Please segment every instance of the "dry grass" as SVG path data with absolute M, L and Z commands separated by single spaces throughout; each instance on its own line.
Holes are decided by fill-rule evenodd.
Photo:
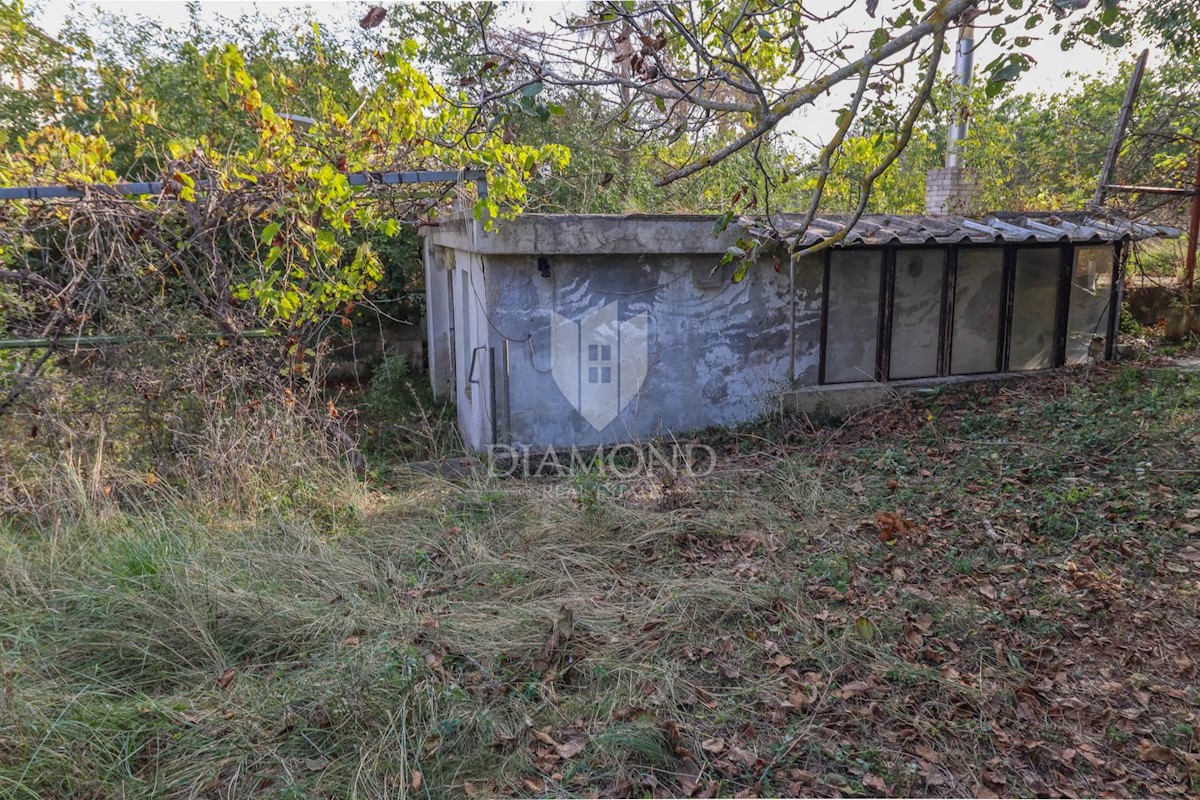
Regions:
M 241 484 L 170 494 L 94 493 L 86 463 L 67 470 L 70 498 L 0 526 L 0 795 L 18 797 L 311 797 L 731 794 L 1158 794 L 1196 791 L 1196 581 L 1187 516 L 1197 481 L 1190 465 L 1200 388 L 1193 377 L 1129 370 L 1084 374 L 912 403 L 818 430 L 784 427 L 720 441 L 721 473 L 669 489 L 673 502 L 660 503 L 661 484 L 479 479 L 455 482 L 409 475 L 384 495 L 316 457 L 286 481 L 229 456 Z M 250 497 L 250 490 L 278 496 L 231 513 L 219 506 L 220 491 Z M 1153 460 L 1153 481 L 1136 480 L 1135 465 Z

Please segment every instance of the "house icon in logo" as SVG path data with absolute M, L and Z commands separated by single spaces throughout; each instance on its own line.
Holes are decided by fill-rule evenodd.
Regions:
M 648 315 L 644 313 L 622 320 L 618 319 L 619 306 L 617 301 L 613 301 L 576 322 L 552 311 L 551 337 L 553 358 L 551 371 L 556 384 L 573 407 L 599 432 L 614 420 L 636 395 L 646 376 L 648 364 Z

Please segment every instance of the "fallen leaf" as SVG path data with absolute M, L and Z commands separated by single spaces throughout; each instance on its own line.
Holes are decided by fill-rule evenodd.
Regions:
M 915 752 L 920 758 L 933 764 L 937 764 L 941 763 L 942 758 L 941 754 L 925 746 L 917 745 L 915 748 Z
M 998 596 L 996 588 L 991 583 L 984 583 L 979 590 L 981 595 L 991 600 L 996 600 Z
M 729 749 L 728 758 L 732 761 L 739 763 L 745 767 L 754 767 L 758 762 L 757 756 L 751 752 L 739 747 L 735 746 Z
M 534 663 L 535 669 L 539 672 L 547 672 L 558 662 L 563 646 L 570 638 L 573 632 L 574 620 L 573 611 L 565 605 L 559 608 L 558 617 L 552 627 L 550 636 L 540 650 Z
M 854 681 L 846 684 L 839 689 L 835 694 L 842 699 L 849 699 L 861 694 L 869 692 L 872 686 L 864 681 Z
M 413 770 L 411 778 L 411 787 L 413 792 L 418 792 L 422 786 L 423 780 L 423 773 L 419 770 Z
M 676 770 L 676 776 L 682 789 L 686 795 L 690 796 L 696 793 L 700 786 L 701 770 L 698 764 L 691 758 L 686 757 L 681 759 Z
M 522 781 L 522 785 L 530 792 L 539 794 L 545 792 L 545 782 L 539 778 L 524 778 Z
M 1150 761 L 1162 764 L 1168 764 L 1173 763 L 1176 759 L 1176 754 L 1172 749 L 1144 739 L 1139 743 L 1138 750 L 1138 754 L 1139 758 L 1145 761 Z
M 773 666 L 778 669 L 783 669 L 789 666 L 793 665 L 794 661 L 788 656 L 782 653 L 777 653 L 773 656 L 766 660 L 766 664 Z
M 878 532 L 880 541 L 887 543 L 909 533 L 913 527 L 912 521 L 895 512 L 876 511 L 874 525 Z
M 727 745 L 724 739 L 718 738 L 705 740 L 700 746 L 704 751 L 714 755 L 718 755 L 722 753 L 727 749 Z
M 321 757 L 317 757 L 304 760 L 304 766 L 310 771 L 314 772 L 323 770 L 329 765 L 329 761 L 326 759 Z
M 232 668 L 226 668 L 217 679 L 218 688 L 226 689 L 232 682 L 236 674 L 236 670 Z
M 538 741 L 551 747 L 558 747 L 558 742 L 547 733 L 536 729 L 531 729 L 530 731 L 532 736 Z
M 587 739 L 585 736 L 565 741 L 557 745 L 556 751 L 559 756 L 564 759 L 568 759 L 577 755 L 585 749 L 587 744 Z
M 981 771 L 981 777 L 982 781 L 992 787 L 1004 787 L 1008 782 L 1006 777 L 992 770 L 985 770 Z
M 866 642 L 871 642 L 876 638 L 878 633 L 877 628 L 871 620 L 864 616 L 859 616 L 855 621 L 855 628 L 859 636 Z

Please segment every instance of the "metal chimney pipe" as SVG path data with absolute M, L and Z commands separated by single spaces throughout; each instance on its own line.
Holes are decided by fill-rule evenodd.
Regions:
M 972 22 L 962 26 L 960 36 L 956 48 L 955 71 L 955 84 L 964 90 L 969 87 L 972 78 L 974 47 L 974 28 Z M 955 168 L 960 166 L 960 155 L 957 144 L 966 138 L 968 129 L 968 118 L 960 112 L 958 119 L 951 124 L 948 133 L 948 140 L 945 164 L 947 168 Z

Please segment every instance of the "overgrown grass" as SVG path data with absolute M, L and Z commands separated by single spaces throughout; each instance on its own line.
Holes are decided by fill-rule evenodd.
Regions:
M 282 492 L 290 499 L 229 512 L 206 492 L 80 494 L 68 503 L 44 503 L 0 525 L 0 796 L 230 798 L 541 795 L 780 794 L 914 795 L 1196 793 L 1197 548 L 1200 376 L 1171 370 L 1116 366 L 948 392 L 818 427 L 794 419 L 718 441 L 720 471 L 668 487 L 656 480 L 438 479 L 413 474 L 385 493 L 327 466 L 318 491 Z

